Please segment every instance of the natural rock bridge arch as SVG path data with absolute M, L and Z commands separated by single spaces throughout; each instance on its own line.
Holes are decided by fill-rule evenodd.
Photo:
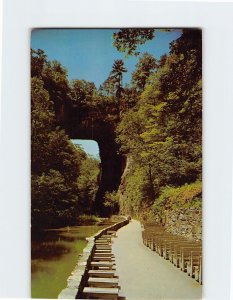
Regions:
M 69 105 L 67 105 L 60 110 L 58 118 L 62 124 L 62 126 L 71 139 L 80 139 L 93 140 L 97 142 L 99 147 L 101 163 L 101 177 L 99 189 L 96 196 L 95 206 L 94 209 L 100 213 L 105 213 L 103 206 L 103 197 L 106 191 L 113 191 L 118 189 L 125 166 L 125 157 L 119 153 L 119 146 L 115 140 L 116 135 L 115 132 L 117 121 L 110 122 L 105 120 L 104 115 L 103 118 L 97 116 L 93 110 L 87 107 L 82 108 Z

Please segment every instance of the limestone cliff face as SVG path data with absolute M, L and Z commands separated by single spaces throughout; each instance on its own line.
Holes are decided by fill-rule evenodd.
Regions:
M 126 188 L 126 180 L 129 173 L 131 169 L 132 163 L 133 165 L 133 160 L 131 156 L 128 155 L 125 159 L 126 161 L 124 170 L 122 174 L 120 184 L 118 190 L 119 199 L 120 205 L 120 213 L 125 214 L 124 207 L 125 195 L 124 195 Z

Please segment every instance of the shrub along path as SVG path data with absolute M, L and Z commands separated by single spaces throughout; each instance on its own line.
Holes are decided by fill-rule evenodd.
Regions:
M 117 233 L 118 238 L 114 239 L 113 248 L 113 252 L 116 258 L 116 264 L 119 277 L 119 285 L 121 286 L 120 295 L 126 297 L 127 300 L 140 300 L 183 299 L 187 300 L 192 299 L 201 299 L 202 286 L 178 269 L 175 268 L 170 262 L 165 260 L 157 254 L 142 244 L 141 227 L 139 221 L 132 220 L 128 225 L 120 229 Z

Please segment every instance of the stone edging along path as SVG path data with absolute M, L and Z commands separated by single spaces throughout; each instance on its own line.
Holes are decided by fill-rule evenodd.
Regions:
M 103 229 L 98 232 L 93 236 L 85 239 L 89 242 L 85 248 L 84 247 L 81 257 L 79 257 L 78 261 L 74 269 L 71 273 L 67 280 L 67 287 L 61 291 L 62 292 L 58 295 L 58 299 L 76 299 L 76 298 L 82 291 L 87 282 L 88 278 L 88 271 L 91 260 L 92 254 L 94 250 L 95 240 L 101 236 L 101 235 L 106 234 L 108 230 L 112 230 L 116 231 L 120 228 L 128 224 L 130 222 L 129 221 L 126 217 L 125 220 L 109 226 Z

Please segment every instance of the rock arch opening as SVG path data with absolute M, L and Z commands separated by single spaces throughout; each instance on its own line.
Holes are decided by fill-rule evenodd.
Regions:
M 126 161 L 125 157 L 121 154 L 120 155 L 119 146 L 116 141 L 116 136 L 115 132 L 116 128 L 116 124 L 113 122 L 107 122 L 99 118 L 95 118 L 94 120 L 89 118 L 89 112 L 82 111 L 76 112 L 75 109 L 65 111 L 62 127 L 63 126 L 65 129 L 70 138 L 74 140 L 90 140 L 94 141 L 98 144 L 99 150 L 99 155 L 101 163 L 101 176 L 99 188 L 96 195 L 95 208 L 94 206 L 95 211 L 101 215 L 105 215 L 106 211 L 103 204 L 103 199 L 106 192 L 117 191 L 119 186 L 121 182 L 121 177 L 123 173 L 125 166 Z

